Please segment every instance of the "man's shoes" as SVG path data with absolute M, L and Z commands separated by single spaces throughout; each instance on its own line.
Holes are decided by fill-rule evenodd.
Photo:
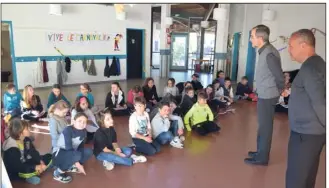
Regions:
M 259 152 L 249 151 L 248 154 L 249 157 L 254 158 L 258 153 Z
M 257 165 L 267 166 L 268 164 L 268 162 L 265 162 L 257 160 L 253 158 L 246 158 L 244 161 L 246 164 Z

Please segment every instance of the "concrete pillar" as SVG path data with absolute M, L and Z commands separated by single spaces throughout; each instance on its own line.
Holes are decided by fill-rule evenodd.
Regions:
M 159 67 L 160 72 L 160 76 L 161 78 L 165 78 L 168 77 L 169 73 L 169 67 L 171 59 L 170 60 L 171 55 L 170 44 L 167 44 L 167 34 L 166 29 L 170 27 L 166 24 L 166 19 L 167 17 L 171 17 L 171 5 L 169 4 L 162 4 L 161 7 L 161 22 L 160 41 L 160 69 Z
M 217 19 L 216 39 L 215 50 L 214 67 L 213 78 L 215 78 L 218 71 L 221 70 L 225 71 L 225 65 L 227 54 L 228 31 L 229 21 L 230 4 L 220 4 L 219 3 L 218 8 L 225 8 L 226 10 L 226 18 L 224 19 Z

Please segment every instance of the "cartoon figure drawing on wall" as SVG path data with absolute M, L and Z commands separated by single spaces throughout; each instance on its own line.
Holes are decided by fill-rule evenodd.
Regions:
M 121 40 L 123 36 L 120 34 L 116 34 L 115 38 L 114 39 L 115 43 L 114 44 L 114 51 L 120 51 L 118 44 L 119 44 L 120 38 Z

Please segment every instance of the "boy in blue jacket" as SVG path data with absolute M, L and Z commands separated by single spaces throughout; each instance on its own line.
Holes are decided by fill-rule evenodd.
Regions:
M 4 108 L 4 112 L 6 115 L 10 113 L 11 117 L 16 117 L 21 115 L 21 111 L 20 104 L 21 100 L 23 100 L 21 94 L 18 92 L 17 92 L 14 84 L 11 83 L 7 85 L 7 93 L 6 91 L 3 97 Z

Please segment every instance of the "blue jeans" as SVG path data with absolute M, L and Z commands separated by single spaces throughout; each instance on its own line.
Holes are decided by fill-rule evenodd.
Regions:
M 156 137 L 155 140 L 162 145 L 167 144 L 165 143 L 171 142 L 174 138 L 174 137 L 178 136 L 178 122 L 179 121 L 176 120 L 172 121 L 169 129 L 167 132 L 163 132 Z
M 121 157 L 117 155 L 112 153 L 108 153 L 102 152 L 96 157 L 98 159 L 96 160 L 112 162 L 116 164 L 126 165 L 127 166 L 131 166 L 133 165 L 133 161 L 130 157 L 132 153 L 132 149 L 127 147 L 123 147 L 122 149 L 121 147 L 122 153 L 126 155 L 126 157 Z
M 62 171 L 66 171 L 70 169 L 76 162 L 79 162 L 81 164 L 85 163 L 93 154 L 93 150 L 89 148 L 82 148 L 78 150 L 80 152 L 70 150 L 70 151 L 62 149 L 61 148 L 57 155 L 55 153 L 53 159 L 54 165 L 60 169 Z
M 151 143 L 146 142 L 145 140 L 136 138 L 132 138 L 133 142 L 136 146 L 136 152 L 141 153 L 145 155 L 150 156 L 155 154 L 159 152 L 160 152 L 160 144 L 155 140 Z

